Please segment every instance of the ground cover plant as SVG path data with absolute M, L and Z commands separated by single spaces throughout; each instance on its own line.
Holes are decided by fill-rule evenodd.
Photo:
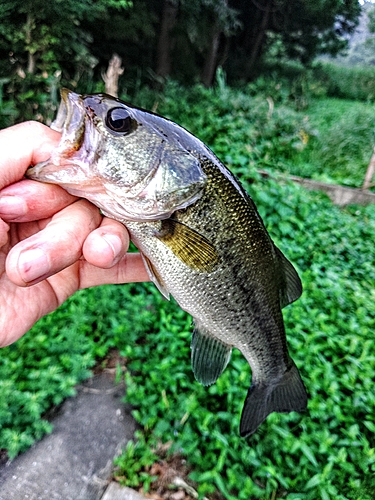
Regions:
M 6 450 L 9 457 L 12 458 L 29 447 L 33 442 L 52 430 L 51 426 L 44 418 L 46 411 L 53 405 L 58 405 L 67 397 L 75 394 L 74 386 L 92 374 L 90 370 L 98 360 L 104 357 L 110 347 L 115 346 L 115 338 L 112 331 L 110 318 L 114 316 L 120 321 L 122 313 L 130 313 L 125 304 L 118 315 L 119 303 L 130 304 L 133 310 L 138 299 L 143 304 L 143 298 L 132 297 L 132 288 L 103 287 L 79 292 L 59 308 L 55 313 L 43 318 L 22 338 L 16 343 L 0 350 L 0 450 Z M 139 312 L 139 327 L 143 328 L 142 314 Z M 142 297 L 141 290 L 138 297 Z
M 306 146 L 303 132 L 312 138 L 314 129 L 283 92 L 275 87 L 271 103 L 268 90 L 261 94 L 254 86 L 241 90 L 229 89 L 222 77 L 215 89 L 208 90 L 198 86 L 188 91 L 170 82 L 164 94 L 144 90 L 128 98 L 145 107 L 159 106 L 157 111 L 174 119 L 201 137 L 238 175 L 254 199 L 273 239 L 299 270 L 304 286 L 304 293 L 298 301 L 283 311 L 291 353 L 300 370 L 310 396 L 309 411 L 306 415 L 271 415 L 254 436 L 244 440 L 238 437 L 239 416 L 251 377 L 249 366 L 238 352 L 234 352 L 228 368 L 213 387 L 205 388 L 195 381 L 190 366 L 191 318 L 172 301 L 166 302 L 152 285 L 109 286 L 80 292 L 53 314 L 43 319 L 18 343 L 0 351 L 0 446 L 14 456 L 51 428 L 42 418 L 47 409 L 72 393 L 74 385 L 88 375 L 90 366 L 105 355 L 110 347 L 117 347 L 127 361 L 127 399 L 134 407 L 134 415 L 140 426 L 137 443 L 129 445 L 117 462 L 117 475 L 129 484 L 150 486 L 153 480 L 144 471 L 157 457 L 155 451 L 160 443 L 169 443 L 169 451 L 185 457 L 192 471 L 190 475 L 202 497 L 233 499 L 308 499 L 369 500 L 375 497 L 375 393 L 373 386 L 375 367 L 374 329 L 375 325 L 375 262 L 373 248 L 375 237 L 375 207 L 336 208 L 324 195 L 308 192 L 292 184 L 263 178 L 256 173 L 256 167 L 267 168 L 272 173 L 290 163 Z
M 291 351 L 306 383 L 310 395 L 309 414 L 302 416 L 273 414 L 254 436 L 245 441 L 238 437 L 239 416 L 250 378 L 247 362 L 236 352 L 228 368 L 215 385 L 206 390 L 194 381 L 189 364 L 190 320 L 173 303 L 157 306 L 152 332 L 144 332 L 140 338 L 127 339 L 127 346 L 121 351 L 130 361 L 127 382 L 127 400 L 135 406 L 134 415 L 144 430 L 140 446 L 156 447 L 157 440 L 173 442 L 172 451 L 182 453 L 193 467 L 192 479 L 198 482 L 198 489 L 203 496 L 219 488 L 224 498 L 293 498 L 372 499 L 375 492 L 375 432 L 373 379 L 375 367 L 373 336 L 375 317 L 373 306 L 375 275 L 372 251 L 365 242 L 373 239 L 375 226 L 368 218 L 374 216 L 374 210 L 364 209 L 344 213 L 319 196 L 307 194 L 294 186 L 254 183 L 252 190 L 278 244 L 298 266 L 305 290 L 301 299 L 285 311 L 285 319 Z M 129 459 L 126 453 L 119 461 L 125 478 Z M 157 294 L 155 300 L 162 301 Z

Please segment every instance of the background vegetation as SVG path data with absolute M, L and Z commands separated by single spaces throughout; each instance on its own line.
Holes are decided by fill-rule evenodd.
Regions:
M 11 459 L 52 429 L 47 420 L 48 409 L 74 393 L 74 385 L 88 376 L 95 363 L 104 363 L 110 348 L 118 349 L 126 361 L 125 371 L 118 369 L 118 377 L 126 377 L 127 396 L 140 427 L 136 442 L 129 445 L 117 462 L 117 476 L 128 485 L 150 487 L 152 480 L 146 468 L 159 458 L 160 443 L 169 443 L 169 452 L 186 458 L 200 497 L 234 499 L 305 499 L 372 500 L 375 496 L 375 393 L 373 387 L 375 368 L 374 332 L 375 267 L 373 245 L 375 238 L 375 206 L 335 208 L 324 195 L 310 192 L 278 178 L 279 171 L 360 187 L 374 144 L 374 119 L 375 73 L 371 66 L 350 68 L 329 62 L 307 65 L 302 56 L 290 61 L 293 49 L 300 54 L 299 44 L 268 26 L 257 63 L 260 77 L 239 81 L 233 63 L 246 55 L 243 2 L 222 3 L 233 31 L 221 31 L 218 58 L 228 39 L 232 42 L 225 71 L 218 69 L 214 85 L 208 89 L 206 80 L 186 86 L 176 81 L 182 74 L 174 57 L 170 56 L 172 79 L 161 80 L 157 72 L 157 43 L 166 3 L 148 2 L 147 16 L 142 13 L 144 2 L 103 1 L 87 2 L 63 2 L 70 16 L 58 33 L 42 20 L 44 1 L 34 13 L 32 3 L 7 2 L 8 9 L 0 13 L 0 29 L 3 35 L 11 13 L 17 12 L 10 22 L 19 22 L 19 46 L 9 37 L 0 42 L 3 52 L 12 42 L 12 54 L 3 64 L 0 99 L 1 127 L 32 117 L 48 122 L 54 114 L 60 82 L 86 92 L 104 90 L 98 74 L 99 60 L 111 56 L 114 40 L 121 45 L 127 68 L 120 89 L 121 97 L 173 119 L 201 138 L 239 177 L 255 201 L 274 241 L 296 265 L 305 287 L 301 299 L 283 311 L 290 348 L 310 395 L 308 414 L 271 415 L 256 434 L 248 439 L 238 438 L 239 417 L 251 376 L 249 366 L 237 351 L 225 372 L 214 385 L 207 389 L 195 382 L 190 366 L 191 318 L 174 303 L 165 301 L 151 284 L 108 286 L 82 291 L 40 322 L 18 342 L 0 351 L 0 447 Z M 193 61 L 192 80 L 202 75 L 204 59 L 198 50 L 206 46 L 191 37 L 187 3 L 167 2 L 179 12 L 173 32 L 176 47 L 190 46 L 185 59 Z M 96 34 L 88 29 L 95 18 L 118 20 L 120 37 L 105 35 L 103 45 L 92 44 Z M 282 2 L 252 2 L 262 20 L 267 8 L 269 19 L 277 14 Z M 148 69 L 129 65 L 142 45 Z M 190 10 L 203 6 L 212 16 L 213 2 L 190 2 Z M 27 31 L 21 27 L 32 11 L 36 18 L 29 17 L 30 49 L 25 49 Z M 257 168 L 267 169 L 272 177 L 265 179 L 257 173 Z M 147 38 L 135 43 L 136 34 L 146 32 Z M 346 8 L 357 9 L 357 2 L 345 2 Z M 46 37 L 45 49 L 40 45 L 30 46 Z M 67 34 L 66 47 L 57 42 Z M 102 47 L 102 54 L 94 54 L 93 47 Z M 348 16 L 348 30 L 356 19 Z M 341 10 L 342 2 L 330 2 Z

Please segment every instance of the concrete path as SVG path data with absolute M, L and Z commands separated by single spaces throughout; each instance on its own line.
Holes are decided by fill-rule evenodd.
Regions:
M 26 452 L 12 461 L 0 467 L 0 500 L 100 500 L 140 500 L 144 497 L 129 489 L 123 489 L 114 483 L 110 483 L 113 457 L 120 451 L 133 436 L 136 425 L 130 414 L 130 409 L 120 400 L 124 394 L 124 386 L 116 386 L 108 375 L 102 374 L 87 381 L 78 387 L 77 395 L 65 401 L 51 420 L 54 426 L 53 432 Z

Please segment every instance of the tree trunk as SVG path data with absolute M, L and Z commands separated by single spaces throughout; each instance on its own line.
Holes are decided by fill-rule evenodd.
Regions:
M 28 58 L 27 73 L 32 74 L 34 74 L 36 65 L 36 61 L 35 54 L 28 52 Z
M 28 13 L 27 16 L 25 30 L 25 36 L 26 48 L 28 55 L 27 73 L 34 74 L 36 66 L 36 60 L 35 51 L 31 51 L 32 36 L 32 32 L 34 25 L 34 19 L 31 13 Z
M 163 7 L 161 26 L 157 49 L 157 61 L 156 74 L 164 78 L 170 74 L 171 70 L 171 50 L 172 41 L 171 32 L 176 23 L 178 10 L 178 0 L 164 0 Z
M 253 32 L 248 32 L 246 47 L 249 51 L 249 55 L 244 68 L 244 74 L 247 80 L 251 77 L 253 72 L 255 63 L 260 54 L 263 43 L 265 39 L 265 34 L 269 23 L 273 0 L 266 0 L 263 6 L 252 0 L 258 9 L 258 13 L 259 23 L 253 24 L 254 27 L 257 26 Z
M 109 62 L 107 72 L 102 74 L 102 77 L 105 83 L 105 89 L 106 93 L 115 97 L 118 97 L 118 84 L 119 76 L 123 74 L 124 70 L 121 66 L 122 62 L 121 58 L 117 54 L 113 54 Z
M 209 48 L 206 57 L 201 77 L 201 81 L 206 88 L 210 87 L 212 84 L 216 69 L 219 44 L 220 37 L 221 31 L 219 27 L 219 23 L 216 21 L 213 27 L 212 32 Z

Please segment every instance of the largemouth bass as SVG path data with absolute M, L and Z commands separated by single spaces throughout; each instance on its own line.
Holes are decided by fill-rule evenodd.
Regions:
M 104 214 L 124 223 L 142 255 L 151 279 L 165 297 L 173 296 L 181 307 L 193 317 L 194 325 L 191 346 L 191 362 L 196 379 L 206 386 L 214 383 L 226 367 L 233 347 L 239 349 L 251 366 L 252 382 L 245 401 L 240 424 L 240 435 L 245 436 L 253 433 L 271 412 L 305 411 L 307 404 L 307 395 L 298 371 L 288 352 L 281 308 L 296 300 L 302 293 L 301 282 L 293 266 L 273 243 L 252 200 L 235 177 L 203 143 L 183 128 L 165 118 L 127 104 L 106 94 L 82 95 L 63 89 L 60 107 L 53 128 L 62 132 L 61 141 L 49 160 L 28 169 L 27 176 L 36 180 L 60 185 L 72 194 L 89 200 L 100 208 Z

